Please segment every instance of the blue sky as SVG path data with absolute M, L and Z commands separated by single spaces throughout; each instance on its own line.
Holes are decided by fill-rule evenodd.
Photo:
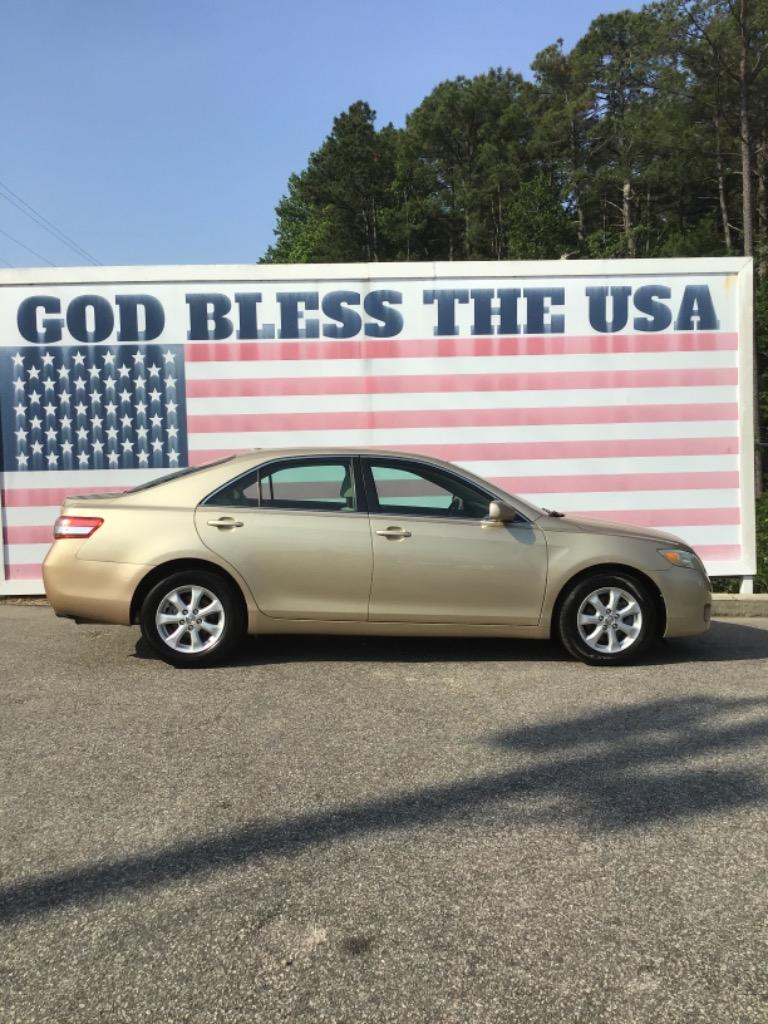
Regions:
M 409 0 L 262 3 L 258 0 L 5 0 L 0 81 L 3 98 L 0 180 L 104 264 L 254 262 L 272 240 L 275 207 L 291 172 L 301 170 L 330 129 L 333 117 L 357 99 L 365 99 L 378 111 L 379 123 L 400 123 L 439 81 L 500 66 L 527 73 L 534 54 L 559 37 L 572 47 L 596 15 L 642 4 L 607 0 Z M 21 242 L 56 265 L 81 264 L 82 259 L 0 198 L 0 260 L 18 267 L 45 263 L 16 243 Z

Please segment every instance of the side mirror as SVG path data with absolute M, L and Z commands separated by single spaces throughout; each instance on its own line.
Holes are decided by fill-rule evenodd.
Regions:
M 500 524 L 513 521 L 517 518 L 517 514 L 516 510 L 502 502 L 494 500 L 489 503 L 488 519 L 491 523 Z

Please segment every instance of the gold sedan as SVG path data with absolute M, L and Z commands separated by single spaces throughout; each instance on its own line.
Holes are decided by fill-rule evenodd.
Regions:
M 180 666 L 207 665 L 228 655 L 244 634 L 307 633 L 437 636 L 558 637 L 573 656 L 593 665 L 626 663 L 642 654 L 657 638 L 699 634 L 709 628 L 711 590 L 704 568 L 691 548 L 674 536 L 646 529 L 586 520 L 543 510 L 453 465 L 423 456 L 377 450 L 260 450 L 166 476 L 119 495 L 89 495 L 65 500 L 43 568 L 46 591 L 56 614 L 90 622 L 140 625 L 145 639 L 163 659 Z

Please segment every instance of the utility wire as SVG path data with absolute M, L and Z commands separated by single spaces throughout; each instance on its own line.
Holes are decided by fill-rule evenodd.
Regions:
M 13 268 L 14 265 L 8 261 L 1 257 L 0 258 L 0 263 L 9 268 Z
M 1 228 L 0 229 L 0 233 L 10 240 L 50 266 L 55 266 L 57 265 L 41 254 L 32 249 Z
M 8 186 L 0 180 L 0 196 L 14 206 L 78 255 L 95 265 L 101 265 L 99 261 L 86 250 L 28 203 Z

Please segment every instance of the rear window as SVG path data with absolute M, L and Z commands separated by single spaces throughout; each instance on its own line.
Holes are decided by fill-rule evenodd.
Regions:
M 124 493 L 131 494 L 144 491 L 179 478 L 191 475 L 205 469 L 232 461 L 235 457 L 235 453 L 199 466 L 187 467 L 153 479 L 128 490 Z

